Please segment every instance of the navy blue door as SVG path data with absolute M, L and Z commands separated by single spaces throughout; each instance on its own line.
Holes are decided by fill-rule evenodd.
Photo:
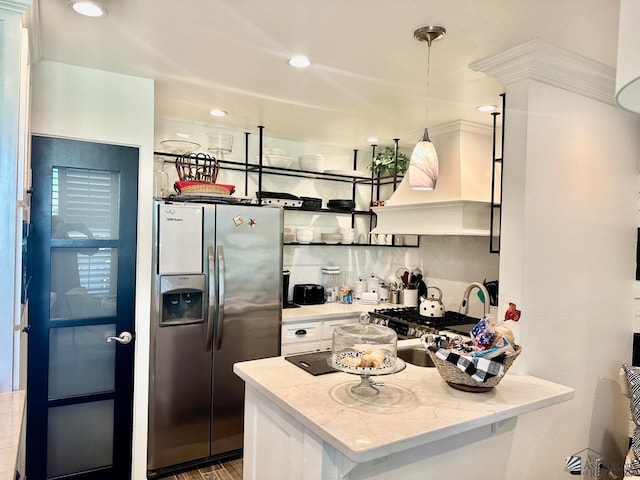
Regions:
M 27 478 L 37 480 L 58 478 L 130 480 L 132 429 L 135 277 L 136 251 L 138 148 L 35 136 L 32 140 L 32 160 L 33 190 L 31 206 L 31 242 L 33 278 L 29 294 L 29 326 L 27 397 Z

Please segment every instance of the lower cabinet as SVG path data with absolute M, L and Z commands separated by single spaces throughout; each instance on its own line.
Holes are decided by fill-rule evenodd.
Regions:
M 325 351 L 329 351 L 332 347 L 332 332 L 335 327 L 341 325 L 358 322 L 358 316 L 354 315 L 346 318 L 321 319 L 287 323 L 282 325 L 281 342 L 281 355 L 287 355 Z

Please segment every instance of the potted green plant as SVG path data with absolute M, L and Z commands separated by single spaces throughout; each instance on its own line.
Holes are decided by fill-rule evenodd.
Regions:
M 385 176 L 393 174 L 394 164 L 396 160 L 395 152 L 394 148 L 388 146 L 376 154 L 374 159 L 368 167 L 376 175 Z M 404 154 L 398 151 L 397 160 L 397 173 L 402 174 L 406 172 L 409 162 L 409 158 Z

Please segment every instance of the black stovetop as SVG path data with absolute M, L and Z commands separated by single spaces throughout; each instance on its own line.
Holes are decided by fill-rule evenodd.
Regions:
M 417 307 L 398 307 L 396 308 L 375 309 L 370 315 L 375 318 L 385 318 L 404 321 L 421 325 L 439 327 L 443 327 L 473 323 L 477 323 L 479 319 L 456 312 L 450 311 L 446 311 L 444 317 L 429 317 L 420 315 Z
M 399 338 L 404 338 L 419 337 L 425 333 L 431 333 L 443 330 L 450 330 L 465 334 L 480 320 L 457 312 L 450 311 L 446 311 L 444 317 L 428 317 L 420 315 L 417 307 L 396 307 L 391 308 L 377 309 L 370 313 L 370 322 L 383 325 L 393 329 L 397 333 Z

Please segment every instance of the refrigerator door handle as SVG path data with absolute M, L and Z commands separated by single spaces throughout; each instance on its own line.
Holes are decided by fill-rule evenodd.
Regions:
M 225 274 L 225 270 L 224 251 L 223 246 L 219 245 L 217 248 L 217 264 L 218 268 L 216 272 L 218 287 L 218 300 L 216 333 L 215 334 L 216 338 L 215 342 L 216 350 L 220 349 L 223 333 L 224 317 L 225 295 L 225 284 L 224 280 Z
M 208 246 L 208 290 L 207 317 L 205 339 L 206 351 L 211 351 L 213 342 L 214 328 L 214 318 L 217 308 L 217 282 L 215 266 L 215 258 L 213 246 Z

